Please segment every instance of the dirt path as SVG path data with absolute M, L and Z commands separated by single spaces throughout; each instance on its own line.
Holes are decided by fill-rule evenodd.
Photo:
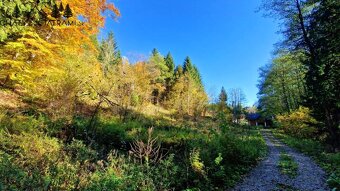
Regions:
M 268 131 L 264 131 L 262 132 L 269 150 L 267 151 L 269 152 L 267 158 L 260 163 L 244 180 L 243 182 L 236 186 L 233 190 L 238 191 L 265 191 L 288 190 L 297 191 L 295 190 L 306 191 L 317 191 L 315 190 L 325 191 L 330 190 L 327 186 L 325 178 L 325 172 L 318 166 L 308 157 L 302 154 L 295 151 L 287 146 L 283 144 L 278 140 Z M 280 153 L 284 151 L 293 158 L 298 165 L 297 175 L 295 178 L 291 178 L 281 173 L 278 165 L 280 157 Z

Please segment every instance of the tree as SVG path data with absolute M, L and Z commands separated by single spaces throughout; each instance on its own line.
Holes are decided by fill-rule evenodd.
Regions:
M 198 85 L 202 87 L 203 89 L 203 84 L 202 77 L 196 65 L 193 65 L 193 69 L 191 73 L 191 75 Z
M 175 69 L 175 79 L 178 79 L 182 76 L 183 72 L 183 67 L 180 65 L 178 65 Z
M 17 4 L 16 4 L 13 14 L 15 18 L 19 18 L 21 16 L 21 12 Z
M 153 79 L 152 83 L 154 87 L 153 96 L 154 103 L 157 104 L 164 99 L 165 95 L 166 85 L 167 79 L 172 76 L 171 74 L 164 58 L 157 50 L 158 49 L 153 49 L 152 54 L 149 59 L 149 66 L 150 72 L 154 77 L 154 81 Z
M 191 73 L 193 69 L 193 66 L 191 60 L 189 56 L 188 55 L 185 59 L 184 63 L 183 64 L 183 72 L 186 73 Z
M 170 52 L 169 52 L 165 58 L 165 62 L 168 68 L 170 73 L 173 73 L 175 68 L 175 64 L 172 56 Z
M 311 43 L 310 51 L 313 51 L 305 65 L 309 68 L 306 74 L 307 95 L 308 94 L 306 105 L 312 109 L 312 116 L 319 121 L 323 122 L 329 134 L 329 138 L 328 141 L 336 148 L 340 148 L 340 144 L 338 140 L 340 136 L 340 131 L 339 127 L 340 121 L 340 57 L 338 56 L 340 52 L 340 39 L 339 35 L 340 25 L 340 2 L 335 0 L 326 0 L 318 2 L 321 4 L 317 5 L 311 15 L 308 37 L 304 40 Z
M 230 111 L 227 104 L 228 100 L 228 96 L 226 91 L 223 86 L 222 88 L 218 98 L 217 107 L 217 111 L 216 116 L 217 114 L 217 119 L 219 120 L 221 125 L 226 125 L 226 124 L 229 120 L 231 118 L 230 115 Z
M 219 95 L 219 103 L 223 104 L 221 105 L 226 105 L 227 103 L 227 97 L 228 99 L 227 94 L 223 86 Z
M 114 36 L 113 32 L 110 32 L 108 35 L 107 39 L 103 40 L 100 45 L 99 48 L 99 60 L 102 64 L 103 71 L 105 75 L 106 75 L 109 66 L 112 65 L 117 65 L 122 63 L 122 61 L 119 49 L 118 48 L 117 43 Z
M 203 85 L 202 78 L 197 67 L 193 64 L 192 63 L 190 57 L 186 57 L 184 62 L 183 65 L 183 73 L 186 74 L 190 75 L 197 84 L 203 88 Z
M 39 91 L 35 91 L 49 76 L 63 73 L 65 69 L 63 65 L 68 54 L 74 52 L 81 53 L 86 51 L 94 55 L 96 51 L 95 46 L 90 36 L 93 32 L 97 31 L 103 21 L 103 17 L 99 11 L 86 11 L 94 6 L 101 10 L 109 9 L 119 14 L 118 10 L 111 4 L 109 4 L 105 1 L 93 0 L 90 4 L 86 2 L 76 2 L 72 0 L 69 3 L 77 10 L 76 14 L 82 14 L 86 19 L 91 17 L 91 21 L 85 23 L 83 27 L 52 27 L 48 26 L 41 28 L 38 24 L 41 19 L 41 10 L 48 12 L 59 11 L 57 6 L 51 1 L 28 1 L 26 2 L 16 1 L 16 4 L 11 1 L 5 1 L 0 4 L 0 22 L 13 18 L 13 13 L 17 4 L 20 8 L 23 14 L 17 19 L 26 19 L 25 13 L 30 13 L 30 20 L 24 20 L 29 24 L 26 26 L 20 26 L 12 27 L 5 25 L 0 27 L 0 64 L 0 87 L 12 90 L 20 90 L 21 95 L 38 99 L 46 99 L 46 97 L 41 96 Z M 92 71 L 97 71 L 99 63 L 92 64 Z M 83 62 L 78 64 L 87 64 L 89 63 Z M 5 35 L 3 35 L 2 31 L 5 31 Z M 34 96 L 33 92 L 37 92 Z
M 70 4 L 67 4 L 63 15 L 65 18 L 69 18 L 73 16 L 72 10 L 71 9 L 69 5 Z
M 155 48 L 152 50 L 152 56 L 158 56 L 156 55 L 160 54 L 158 50 Z
M 245 96 L 242 90 L 238 88 L 234 88 L 229 91 L 229 96 L 228 94 L 229 99 L 229 102 L 231 106 L 232 110 L 233 118 L 233 122 L 235 123 L 239 123 L 241 118 L 241 116 L 243 113 L 242 108 L 243 110 L 243 105 L 245 101 Z
M 339 62 L 339 57 L 334 55 L 339 54 L 339 37 L 338 33 L 340 24 L 339 13 L 340 2 L 333 0 L 296 0 L 292 1 L 274 0 L 266 0 L 263 5 L 264 9 L 272 16 L 276 15 L 282 22 L 285 30 L 281 32 L 286 36 L 281 46 L 283 46 L 290 50 L 303 50 L 307 58 L 304 63 L 307 68 L 306 78 L 307 96 L 306 106 L 312 109 L 312 116 L 324 124 L 329 134 L 329 142 L 335 147 L 340 147 L 336 137 L 339 137 L 340 110 L 339 97 L 340 93 L 339 77 L 340 69 Z
M 286 53 L 282 52 L 273 60 L 271 64 L 264 67 L 260 68 L 260 83 L 258 87 L 260 91 L 258 92 L 260 106 L 262 109 L 262 113 L 266 116 L 271 116 L 285 113 L 289 113 L 299 108 L 302 104 L 304 99 L 305 93 L 305 79 L 306 68 L 302 62 L 306 57 L 302 52 Z
M 165 94 L 167 94 L 164 96 L 168 96 L 166 95 L 170 93 L 169 92 L 174 81 L 175 75 L 175 66 L 173 58 L 170 52 L 169 52 L 165 58 L 164 58 L 166 66 L 168 67 L 168 71 L 169 75 L 165 80 L 166 80 L 166 90 Z
M 184 115 L 193 116 L 196 118 L 202 115 L 208 104 L 208 97 L 203 89 L 199 87 L 195 81 L 191 77 L 189 74 L 183 74 L 177 79 L 170 92 L 169 100 L 168 98 L 166 105 L 170 108 L 174 109 L 178 112 L 179 116 L 183 117 Z

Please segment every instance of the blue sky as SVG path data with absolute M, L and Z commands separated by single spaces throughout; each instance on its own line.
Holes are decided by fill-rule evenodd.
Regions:
M 257 101 L 257 95 L 258 68 L 268 63 L 272 55 L 273 45 L 279 40 L 278 25 L 274 20 L 262 17 L 261 13 L 256 12 L 262 0 L 213 0 L 209 1 L 197 0 L 114 0 L 115 5 L 120 9 L 122 15 L 116 22 L 109 18 L 101 32 L 100 38 L 105 36 L 109 31 L 113 31 L 123 56 L 127 56 L 131 60 L 144 59 L 150 54 L 152 49 L 156 48 L 164 55 L 171 51 L 177 65 L 182 64 L 186 55 L 190 56 L 194 64 L 197 65 L 202 75 L 206 90 L 210 94 L 217 95 L 223 85 L 225 89 L 236 88 L 241 88 L 245 94 L 249 106 Z

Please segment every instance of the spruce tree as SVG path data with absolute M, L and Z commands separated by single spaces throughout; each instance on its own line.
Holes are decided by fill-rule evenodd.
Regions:
M 51 16 L 57 19 L 60 18 L 61 15 L 57 5 L 55 4 L 54 3 L 52 11 Z
M 220 122 L 222 127 L 226 126 L 228 115 L 230 115 L 230 113 L 228 109 L 227 102 L 227 98 L 228 100 L 227 94 L 223 86 L 220 93 L 217 104 L 217 117 Z
M 119 50 L 118 49 L 117 43 L 114 36 L 113 32 L 110 32 L 107 39 L 106 39 L 102 42 L 101 42 L 99 50 L 100 50 L 99 55 L 99 59 L 104 65 L 105 66 L 112 65 L 116 65 L 121 63 L 122 61 L 121 55 Z
M 155 56 L 159 54 L 158 50 L 155 48 L 152 50 L 152 55 Z
M 122 64 L 122 59 L 121 52 L 119 49 L 116 54 L 115 60 L 115 64 Z
M 185 59 L 183 66 L 183 72 L 186 73 L 188 72 L 191 73 L 193 69 L 193 64 L 192 66 L 191 60 L 189 56 L 188 55 Z
M 165 78 L 166 82 L 166 94 L 169 94 L 170 92 L 171 87 L 173 84 L 175 76 L 174 69 L 175 71 L 175 66 L 173 58 L 170 52 L 169 52 L 165 58 L 164 59 L 166 67 L 167 65 L 168 70 L 168 74 L 166 80 Z
M 170 52 L 169 52 L 165 58 L 165 60 L 166 64 L 169 69 L 169 72 L 173 73 L 175 68 L 175 66 L 173 58 Z
M 16 5 L 14 10 L 13 14 L 15 18 L 19 18 L 21 14 L 20 10 L 18 6 L 19 5 Z
M 228 103 L 227 102 L 227 94 L 223 86 L 219 95 L 219 103 L 224 104 Z
M 67 4 L 65 9 L 63 17 L 64 15 L 65 18 L 69 18 L 73 16 L 72 10 L 71 9 L 69 5 L 70 4 Z
M 199 72 L 198 68 L 194 65 L 192 65 L 192 69 L 191 73 L 190 73 L 192 77 L 198 85 L 203 87 L 203 84 L 201 74 Z

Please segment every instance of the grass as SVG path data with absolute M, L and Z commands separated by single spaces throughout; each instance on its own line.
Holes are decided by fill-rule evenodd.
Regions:
M 286 153 L 287 152 L 283 152 L 280 154 L 280 158 L 278 166 L 279 166 L 280 170 L 282 173 L 287 175 L 291 178 L 295 178 L 297 175 L 298 165 L 291 156 Z
M 260 159 L 266 155 L 266 144 L 259 130 L 252 127 L 226 124 L 222 125 L 209 118 L 203 118 L 196 121 L 176 121 L 153 117 L 143 116 L 132 117 L 123 121 L 114 116 L 98 115 L 94 126 L 89 128 L 89 118 L 85 116 L 74 116 L 71 121 L 61 119 L 54 122 L 44 115 L 19 114 L 10 115 L 6 112 L 0 112 L 0 190 L 24 190 L 25 188 L 43 190 L 46 186 L 53 190 L 72 190 L 76 188 L 80 190 L 157 190 L 226 190 L 234 186 Z M 131 143 L 138 141 L 148 144 L 148 127 L 154 127 L 152 137 L 156 138 L 161 152 L 165 156 L 158 162 L 150 163 L 136 157 L 131 148 Z
M 340 152 L 335 152 L 335 153 L 326 151 L 328 150 L 326 146 L 317 140 L 307 139 L 296 138 L 285 134 L 281 131 L 276 129 L 277 130 L 273 130 L 273 134 L 282 141 L 289 146 L 296 149 L 301 152 L 309 156 L 321 167 L 327 172 L 328 176 L 327 182 L 330 188 L 340 190 L 340 170 L 339 166 L 340 162 Z

